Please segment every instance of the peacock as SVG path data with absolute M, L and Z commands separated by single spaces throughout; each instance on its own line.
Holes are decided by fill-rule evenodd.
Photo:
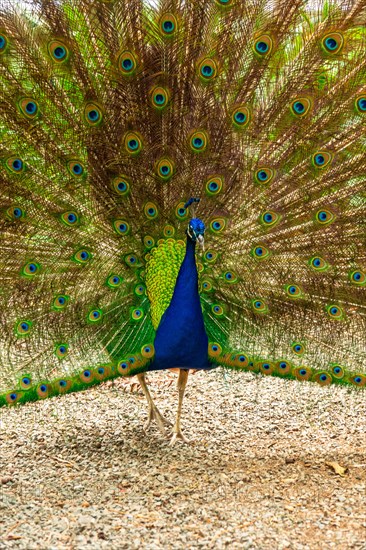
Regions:
M 178 368 L 178 411 L 170 442 L 187 441 L 181 430 L 181 409 L 189 371 L 219 367 L 327 385 L 343 384 L 356 388 L 366 387 L 366 344 L 366 1 L 358 0 L 34 0 L 27 5 L 3 2 L 0 11 L 0 229 L 1 405 L 14 405 L 83 390 L 114 378 L 137 375 L 149 407 L 146 431 L 154 420 L 165 435 L 168 423 L 152 400 L 144 375 L 149 371 Z

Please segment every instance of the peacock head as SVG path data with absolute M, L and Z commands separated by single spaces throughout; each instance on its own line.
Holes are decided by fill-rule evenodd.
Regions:
M 194 243 L 198 242 L 202 248 L 203 250 L 204 248 L 204 237 L 205 227 L 204 223 L 201 219 L 197 218 L 192 218 L 189 223 L 187 231 L 188 238 L 189 237 Z
M 205 226 L 203 221 L 195 216 L 195 207 L 200 201 L 200 199 L 192 197 L 186 203 L 184 207 L 185 209 L 189 208 L 191 213 L 192 217 L 188 225 L 187 234 L 190 240 L 194 243 L 198 242 L 204 250 L 204 238 Z

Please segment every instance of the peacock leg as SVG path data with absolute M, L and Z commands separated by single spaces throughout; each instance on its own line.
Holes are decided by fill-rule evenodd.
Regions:
M 144 425 L 144 431 L 147 432 L 153 420 L 156 420 L 159 430 L 165 435 L 165 426 L 172 424 L 168 420 L 164 418 L 153 401 L 146 383 L 145 376 L 145 372 L 137 375 L 140 384 L 144 394 L 148 402 L 149 408 L 149 414 L 148 419 Z
M 177 386 L 179 391 L 178 406 L 176 421 L 174 427 L 172 431 L 172 435 L 171 440 L 169 445 L 173 447 L 177 439 L 181 439 L 185 443 L 189 444 L 191 442 L 187 439 L 186 439 L 181 430 L 180 421 L 183 399 L 186 386 L 188 378 L 189 371 L 184 369 L 180 369 Z

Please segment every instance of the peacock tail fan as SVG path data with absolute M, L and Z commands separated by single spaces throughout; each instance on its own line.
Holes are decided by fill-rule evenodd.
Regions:
M 200 197 L 199 216 L 206 224 L 206 249 L 196 254 L 201 302 L 209 341 L 208 356 L 213 364 L 304 380 L 365 386 L 366 270 L 365 118 L 366 114 L 365 2 L 306 1 L 164 0 L 146 3 L 136 0 L 38 0 L 26 8 L 7 2 L 0 10 L 0 72 L 2 99 L 0 106 L 0 244 L 1 404 L 15 403 L 82 389 L 104 380 L 147 370 L 153 361 L 155 332 L 173 293 L 185 249 L 185 234 L 191 214 L 184 204 L 189 197 Z

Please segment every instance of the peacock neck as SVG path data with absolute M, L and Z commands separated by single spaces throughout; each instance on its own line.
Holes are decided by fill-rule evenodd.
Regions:
M 155 344 L 156 359 L 152 368 L 168 368 L 172 367 L 189 368 L 209 368 L 207 355 L 208 339 L 205 330 L 202 311 L 198 289 L 198 275 L 195 257 L 195 244 L 187 235 L 187 240 L 185 256 L 181 265 L 170 304 L 163 315 L 156 333 Z

